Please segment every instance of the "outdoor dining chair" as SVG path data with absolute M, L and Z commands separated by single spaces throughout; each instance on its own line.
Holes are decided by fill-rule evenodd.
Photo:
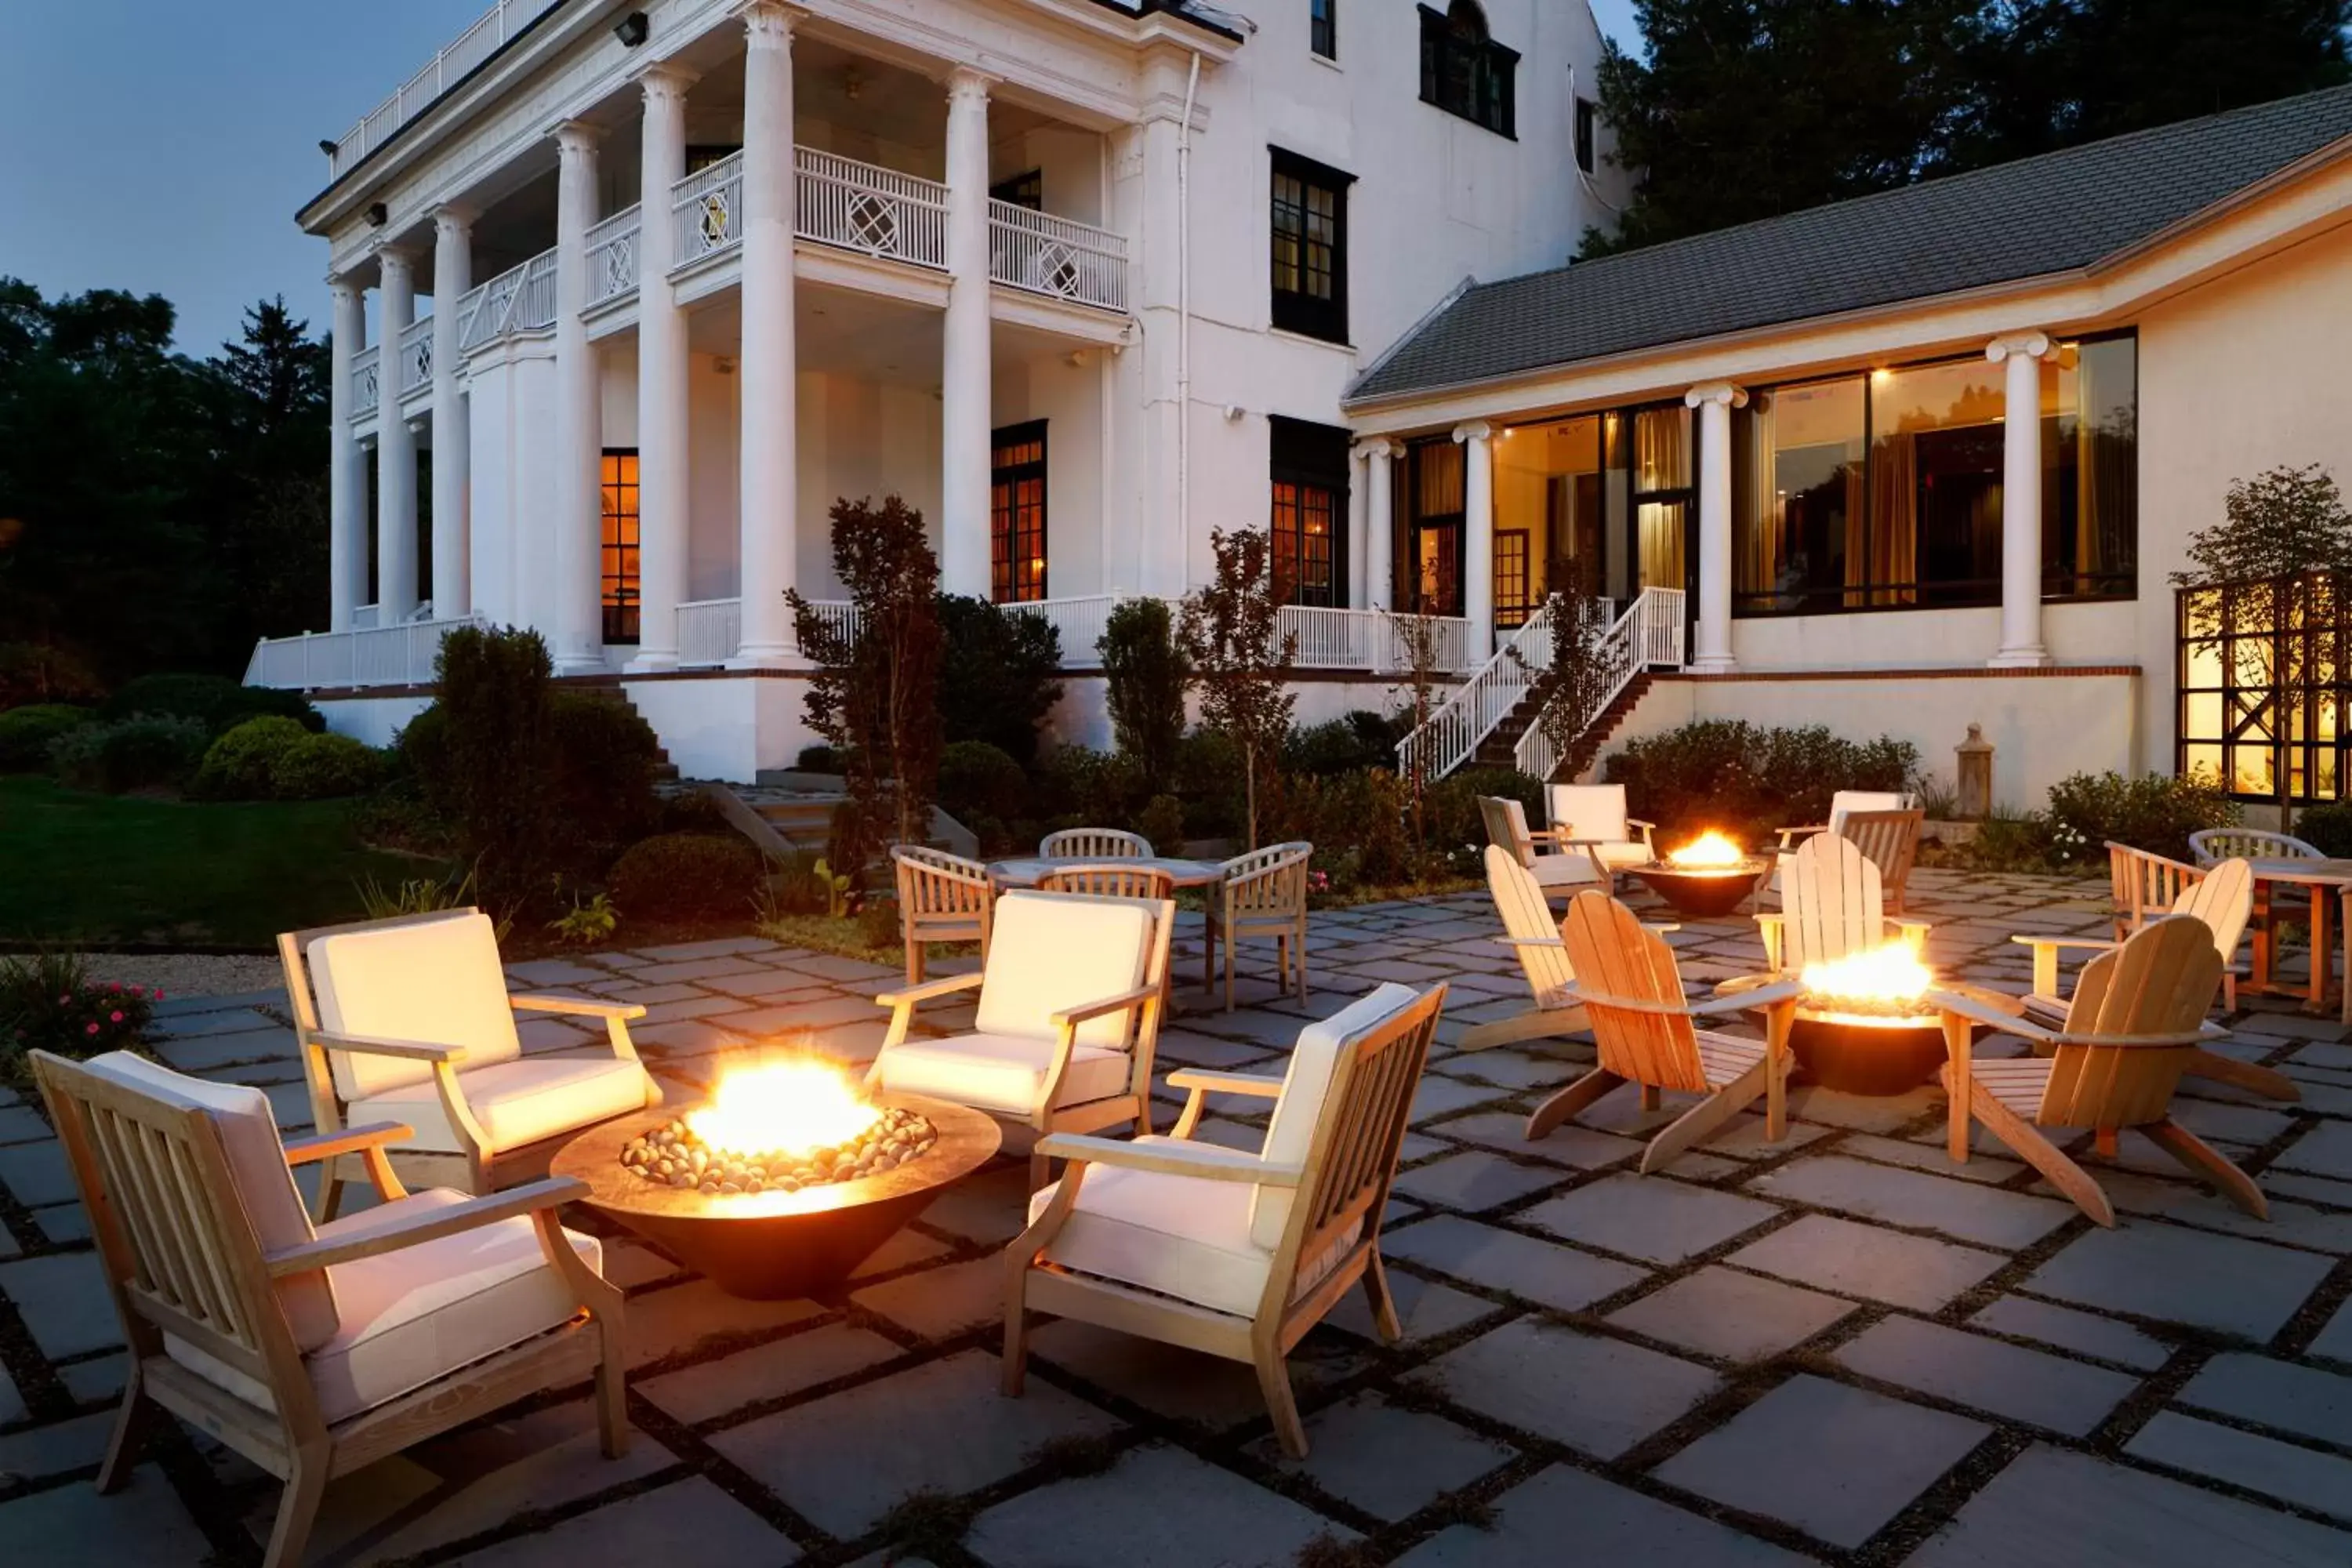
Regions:
M 996 891 L 983 864 L 927 847 L 901 845 L 891 849 L 900 913 L 906 978 L 909 985 L 922 983 L 929 943 L 978 943 L 984 961 Z
M 1235 947 L 1243 940 L 1271 940 L 1276 942 L 1278 988 L 1286 995 L 1294 971 L 1300 1002 L 1307 995 L 1308 876 L 1313 847 L 1302 841 L 1272 845 L 1224 862 L 1218 881 L 1206 889 L 1203 986 L 1214 987 L 1219 943 L 1224 952 L 1225 1011 L 1233 1012 L 1235 1002 Z
M 2284 860 L 2328 858 L 2325 851 L 2305 840 L 2286 834 L 2242 827 L 2231 827 L 2200 830 L 2189 835 L 2188 844 L 2199 867 L 2209 867 L 2229 858 Z
M 1116 829 L 1086 827 L 1062 830 L 1046 835 L 1039 843 L 1038 857 L 1049 860 L 1066 858 L 1097 860 L 1128 858 L 1150 858 L 1156 854 L 1151 842 L 1139 834 Z
M 2204 874 L 2205 868 L 2109 839 L 2105 845 L 2109 856 L 2110 894 L 2115 941 L 2123 941 L 2152 916 L 2171 912 L 2178 899 Z M 2225 986 L 2233 984 L 2225 975 Z
M 1058 865 L 1047 871 L 1039 883 L 1040 890 L 1122 898 L 1164 900 L 1173 897 L 1173 876 L 1162 867 L 1131 860 Z

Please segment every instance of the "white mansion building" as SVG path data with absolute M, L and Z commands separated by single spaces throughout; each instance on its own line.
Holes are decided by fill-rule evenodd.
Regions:
M 1583 0 L 506 0 L 327 150 L 331 179 L 299 218 L 330 244 L 333 313 L 332 625 L 260 646 L 249 679 L 313 689 L 336 726 L 380 742 L 422 706 L 439 636 L 458 623 L 530 625 L 545 634 L 562 676 L 619 681 L 687 774 L 741 780 L 797 756 L 805 680 L 784 592 L 837 600 L 826 513 L 836 499 L 900 494 L 927 518 L 948 591 L 1032 605 L 1059 626 L 1066 664 L 1083 673 L 1108 608 L 1126 595 L 1179 595 L 1208 576 L 1213 527 L 1271 527 L 1316 714 L 1382 702 L 1396 664 L 1391 552 L 1394 446 L 1351 446 L 1341 397 L 1369 363 L 1465 281 L 1559 265 L 1624 195 L 1591 101 L 1601 40 Z M 1447 562 L 1441 651 L 1456 672 L 1485 661 L 1496 616 L 1494 579 Z M 1076 675 L 1061 721 L 1066 733 L 1101 740 L 1100 681 Z

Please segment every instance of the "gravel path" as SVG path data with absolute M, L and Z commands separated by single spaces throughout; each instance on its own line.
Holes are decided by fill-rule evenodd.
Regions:
M 92 979 L 161 988 L 167 998 L 243 994 L 278 988 L 284 981 L 280 966 L 274 955 L 132 954 L 100 952 L 82 955 Z

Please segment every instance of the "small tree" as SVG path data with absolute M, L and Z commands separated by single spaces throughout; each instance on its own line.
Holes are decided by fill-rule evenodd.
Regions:
M 1551 630 L 1551 657 L 1537 678 L 1542 702 L 1536 723 L 1554 759 L 1555 769 L 1570 762 L 1624 673 L 1622 658 L 1611 650 L 1608 637 L 1614 619 L 1609 601 L 1587 592 L 1553 592 L 1547 600 L 1546 612 Z
M 1403 725 L 1407 738 L 1425 725 L 1440 704 L 1437 687 L 1438 639 L 1436 621 L 1424 615 L 1399 615 L 1383 609 L 1382 614 L 1402 656 L 1404 679 L 1391 690 L 1400 702 L 1396 717 Z M 1424 800 L 1429 781 L 1425 747 L 1409 746 L 1402 748 L 1401 779 L 1412 823 L 1415 846 L 1425 845 Z
M 2291 830 L 2294 806 L 2293 746 L 2310 722 L 2315 699 L 2336 680 L 2336 642 L 2347 607 L 2344 579 L 2352 569 L 2352 522 L 2335 480 L 2322 466 L 2276 468 L 2252 479 L 2233 481 L 2226 494 L 2224 520 L 2192 535 L 2187 544 L 2188 567 L 2170 575 L 2175 586 L 2191 591 L 2185 597 L 2188 634 L 2215 643 L 2227 668 L 2241 669 L 2251 652 L 2271 697 L 2245 721 L 2242 734 L 2269 743 L 2280 830 Z
M 439 791 L 454 816 L 459 853 L 472 865 L 478 897 L 494 913 L 504 919 L 545 890 L 554 829 L 551 663 L 545 643 L 535 630 L 459 627 L 445 636 L 436 656 L 436 679 L 443 721 L 438 743 L 446 772 Z
M 1296 701 L 1286 680 L 1296 662 L 1297 636 L 1278 632 L 1279 605 L 1273 584 L 1270 534 L 1265 530 L 1214 531 L 1211 537 L 1215 561 L 1215 580 L 1185 597 L 1180 625 L 1181 644 L 1201 688 L 1203 725 L 1226 735 L 1243 754 L 1247 843 L 1257 847 L 1261 775 L 1269 779 L 1290 728 Z
M 1062 662 L 1058 631 L 1045 616 L 970 596 L 942 594 L 938 603 L 944 640 L 940 679 L 940 703 L 947 742 L 973 741 L 990 743 L 1026 767 L 1035 761 L 1039 727 L 1064 693 L 1056 676 Z
M 1155 597 L 1124 600 L 1111 610 L 1097 645 L 1105 670 L 1108 705 L 1118 748 L 1133 758 L 1146 777 L 1159 782 L 1172 779 L 1186 721 L 1186 695 L 1192 675 L 1167 603 Z
M 938 602 L 939 563 L 925 536 L 922 516 L 893 493 L 877 508 L 870 500 L 838 500 L 830 511 L 833 566 L 854 606 L 855 634 L 846 634 L 796 591 L 787 591 L 801 649 L 819 666 L 806 700 L 810 725 L 843 754 L 851 808 L 835 825 L 832 863 L 856 876 L 878 847 L 874 838 L 884 824 L 898 842 L 922 843 L 928 836 L 942 735 L 939 692 L 942 634 Z

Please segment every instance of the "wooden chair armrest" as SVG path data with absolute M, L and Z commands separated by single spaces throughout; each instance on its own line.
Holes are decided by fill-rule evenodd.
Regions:
M 585 1198 L 592 1190 L 584 1181 L 570 1177 L 547 1179 L 386 1224 L 359 1236 L 310 1242 L 264 1255 L 271 1278 L 279 1278 L 381 1255 L 437 1238 Z
M 1652 822 L 1630 817 L 1625 819 L 1628 826 L 1642 829 L 1645 837 L 1654 831 L 1657 825 Z
M 547 994 L 514 994 L 508 999 L 515 1010 L 573 1015 L 608 1019 L 635 1019 L 646 1016 L 646 1008 L 641 1004 L 622 1003 L 573 995 Z
M 1890 916 L 1885 918 L 1889 926 L 1895 928 L 1904 938 L 1923 940 L 1933 929 L 1933 921 Z
M 1124 1168 L 1292 1189 L 1301 1184 L 1303 1173 L 1301 1166 L 1271 1164 L 1258 1156 L 1216 1145 L 1177 1142 L 1146 1144 L 1086 1135 L 1053 1134 L 1037 1142 L 1033 1152 L 1039 1156 Z
M 1490 938 L 1499 944 L 1520 948 L 1547 948 L 1564 951 L 1564 942 L 1559 937 L 1523 937 L 1505 935 Z
M 428 1062 L 459 1062 L 467 1055 L 467 1048 L 461 1046 L 448 1046 L 314 1031 L 308 1036 L 310 1043 L 327 1049 L 342 1050 Z
M 1828 824 L 1820 824 L 1797 826 L 1783 827 L 1777 830 L 1780 840 L 1780 847 L 1784 850 L 1791 847 L 1793 838 L 1798 836 L 1823 833 L 1829 831 Z
M 1794 1001 L 1806 994 L 1801 981 L 1790 977 L 1750 989 L 1708 998 L 1687 1005 L 1686 1010 L 1692 1017 L 1708 1017 L 1738 1013 Z
M 2102 951 L 2112 950 L 2122 945 L 2112 939 L 2103 938 L 2049 936 L 2017 932 L 2009 939 L 2012 943 L 2035 948 L 2074 948 Z
M 1278 1099 L 1286 1081 L 1283 1078 L 1200 1068 L 1184 1068 L 1169 1074 L 1165 1080 L 1171 1088 Z
M 1930 990 L 1924 999 L 1945 1014 L 1957 1016 L 2032 1042 L 2054 1044 L 2062 1037 L 2059 1032 L 1969 995 L 1947 991 Z
M 887 1006 L 911 1005 L 980 985 L 984 978 L 981 972 L 942 976 L 893 991 L 877 994 L 877 1005 Z
M 414 1129 L 400 1122 L 383 1121 L 283 1142 L 283 1151 L 289 1167 L 335 1157 L 414 1138 Z
M 1157 984 L 1145 984 L 1114 995 L 1058 1011 L 1051 1015 L 1051 1021 L 1057 1029 L 1069 1027 L 1094 1018 L 1131 1009 L 1159 997 L 1161 990 Z

